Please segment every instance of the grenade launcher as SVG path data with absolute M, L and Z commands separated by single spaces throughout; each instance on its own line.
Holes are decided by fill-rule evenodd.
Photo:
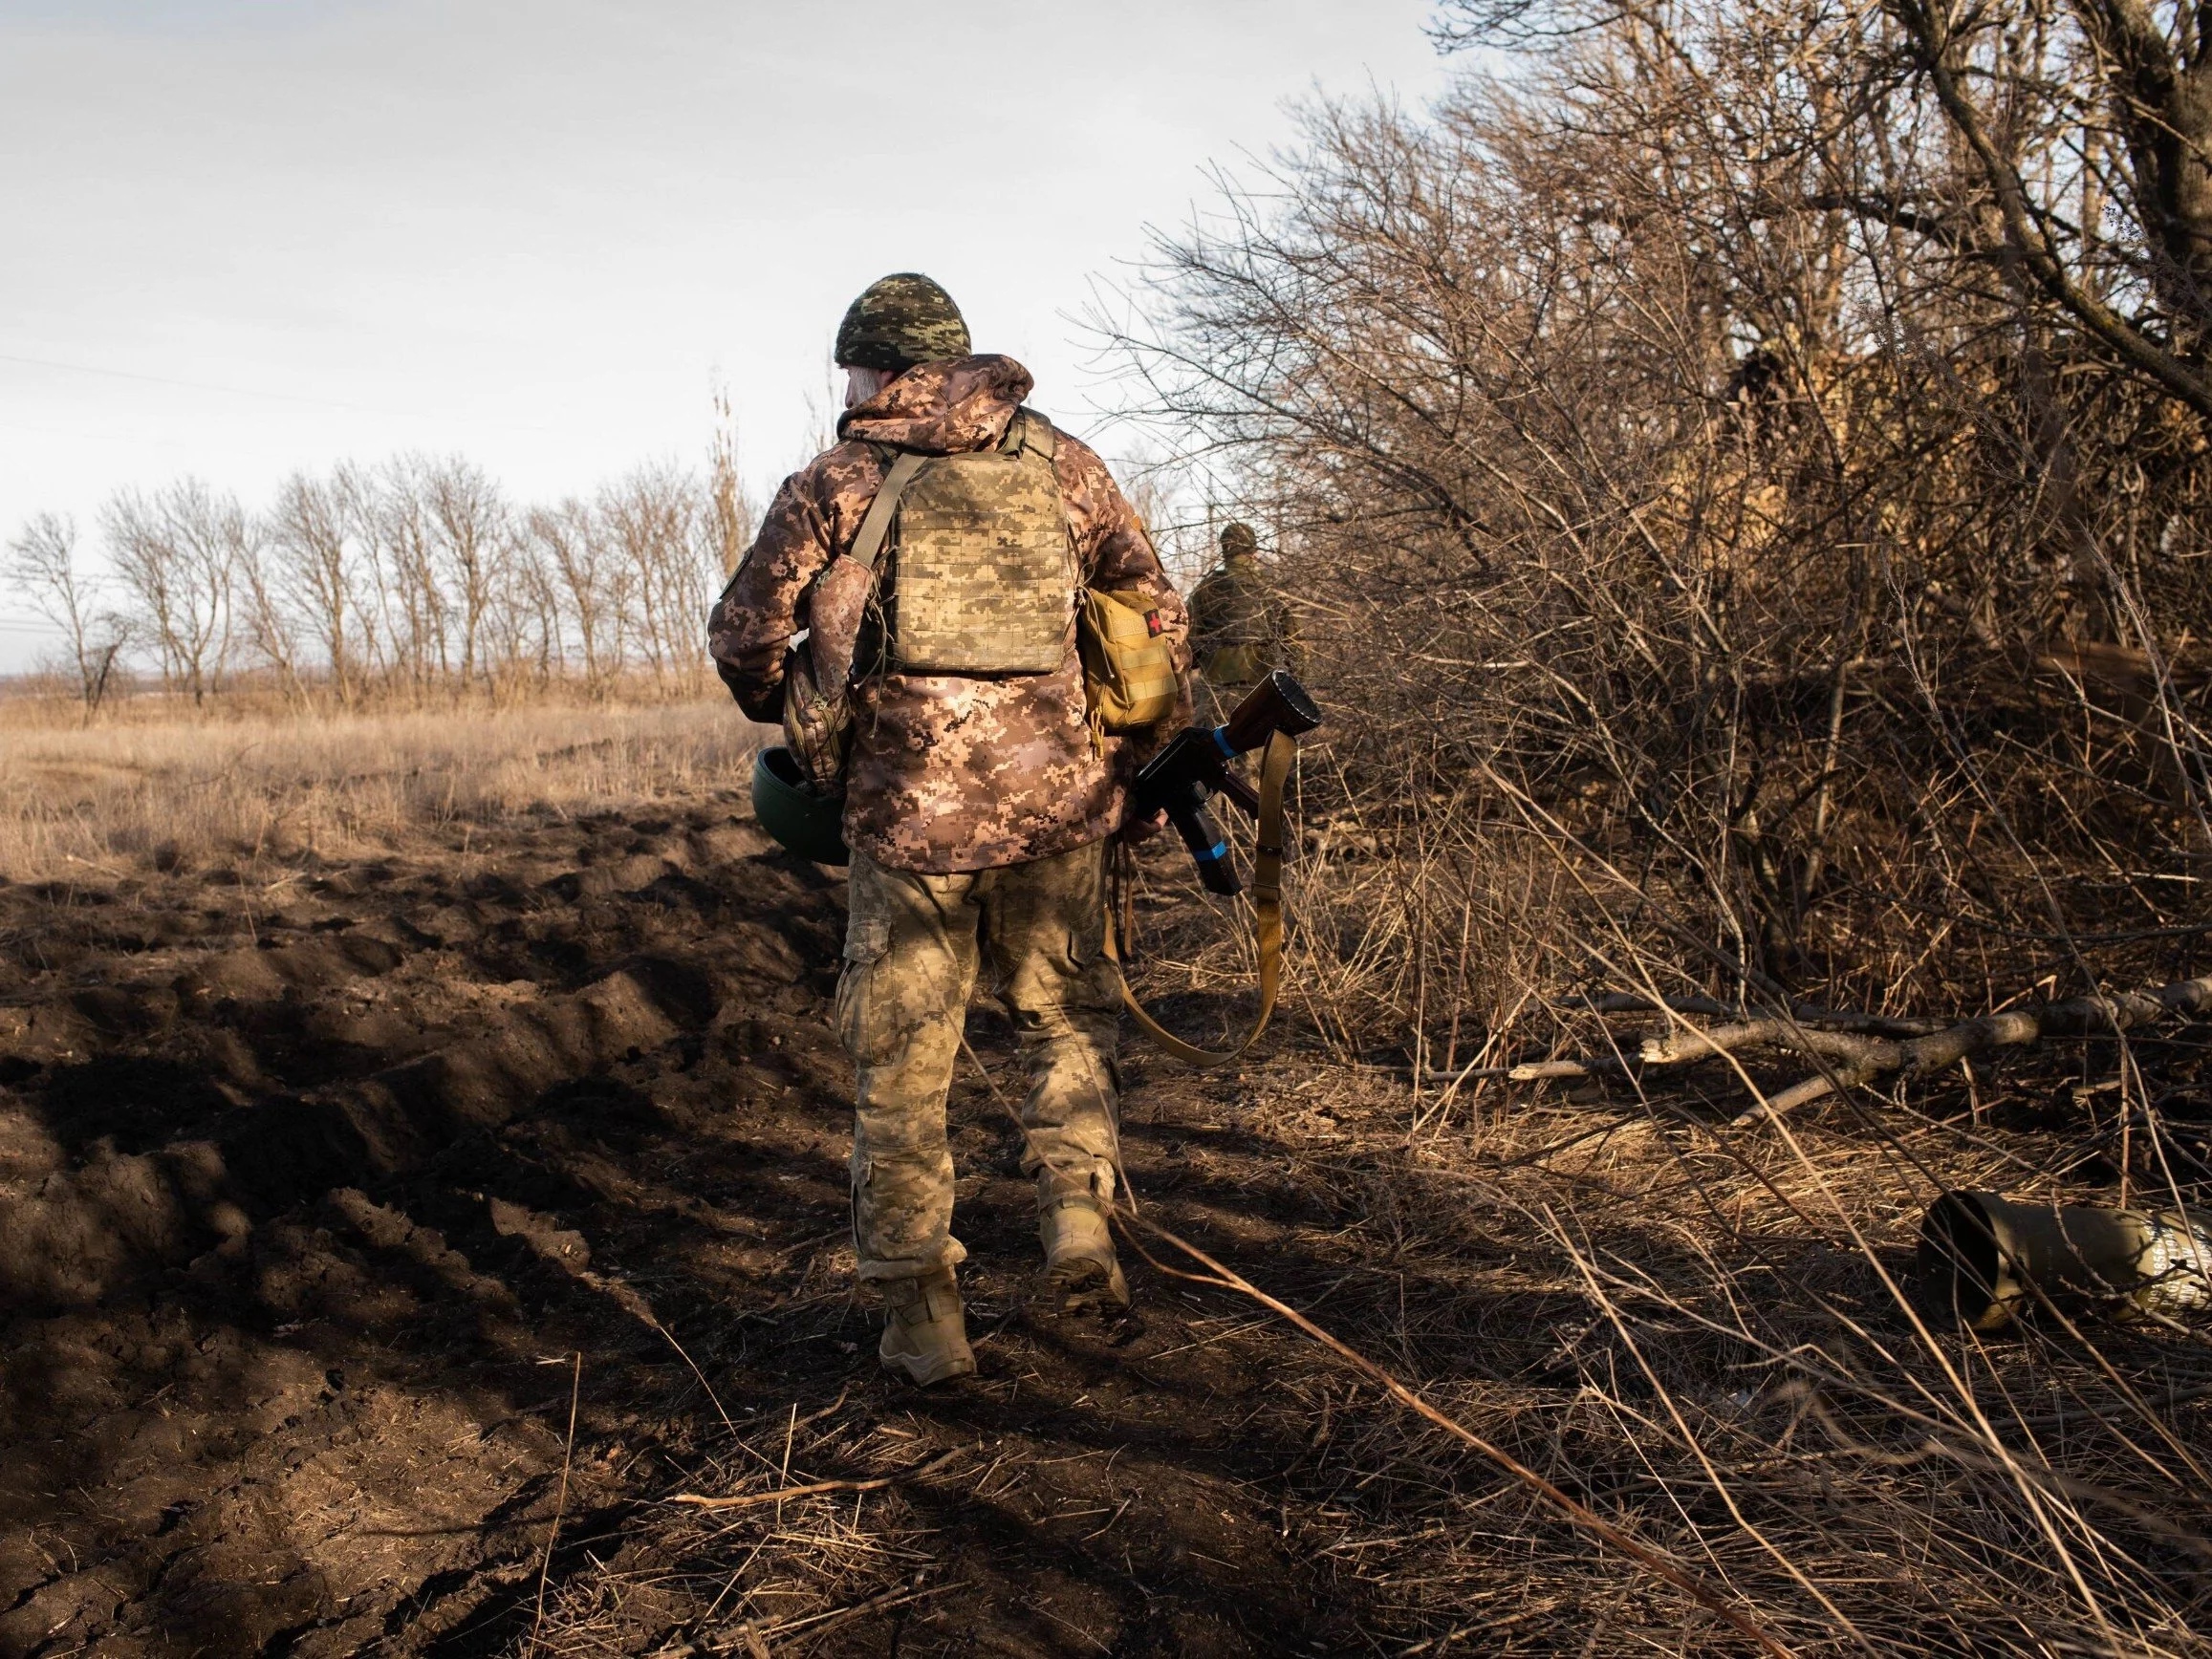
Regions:
M 1262 747 L 1276 731 L 1293 739 L 1321 725 L 1323 717 L 1310 696 L 1288 672 L 1276 670 L 1247 694 L 1222 726 L 1189 726 L 1139 770 L 1133 790 L 1133 807 L 1139 817 L 1165 809 L 1196 862 L 1203 886 L 1215 894 L 1233 897 L 1242 888 L 1228 858 L 1225 837 L 1205 805 L 1210 793 L 1225 794 L 1256 820 L 1260 805 L 1257 792 L 1226 765 L 1233 757 Z

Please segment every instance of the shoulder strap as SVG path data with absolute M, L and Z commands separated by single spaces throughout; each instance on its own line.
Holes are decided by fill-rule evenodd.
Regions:
M 908 451 L 899 453 L 869 507 L 855 542 L 847 556 L 872 570 L 879 554 L 900 498 L 928 457 Z
M 1020 406 L 1009 421 L 1006 434 L 999 447 L 1004 454 L 1016 455 L 1026 448 L 1051 462 L 1056 454 L 1057 436 L 1055 428 L 1047 417 L 1026 406 Z
M 933 458 L 911 451 L 900 451 L 891 462 L 889 470 L 866 514 L 859 532 L 848 555 L 870 569 L 878 557 L 900 498 L 922 464 Z M 1004 453 L 1018 455 L 1025 447 L 1051 462 L 1056 454 L 1056 431 L 1047 418 L 1025 406 L 1017 409 L 999 446 Z
M 1279 731 L 1270 736 L 1262 761 L 1252 891 L 1259 976 L 1259 1006 L 1252 1028 L 1233 1046 L 1223 1050 L 1202 1049 L 1168 1033 L 1138 1001 L 1119 972 L 1119 957 L 1115 944 L 1116 919 L 1108 907 L 1105 953 L 1115 963 L 1122 1000 L 1143 1034 L 1172 1056 L 1195 1066 L 1209 1067 L 1228 1064 L 1243 1055 L 1267 1028 L 1279 994 L 1284 929 L 1281 897 L 1281 870 L 1285 841 L 1284 789 L 1295 750 L 1295 741 Z

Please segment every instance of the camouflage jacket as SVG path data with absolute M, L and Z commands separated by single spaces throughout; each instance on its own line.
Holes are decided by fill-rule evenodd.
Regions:
M 987 678 L 878 671 L 853 687 L 855 727 L 844 823 L 847 844 L 885 867 L 933 873 L 973 871 L 1051 856 L 1100 839 L 1119 828 L 1126 811 L 1125 786 L 1142 757 L 1134 741 L 1109 739 L 1102 756 L 1093 749 L 1072 621 L 1063 663 L 1049 673 Z M 708 640 L 722 676 L 748 715 L 770 723 L 781 718 L 783 655 L 793 635 L 807 627 L 811 586 L 834 556 L 849 549 L 888 469 L 881 445 L 937 455 L 982 449 L 997 444 L 1033 381 L 1023 366 L 1003 356 L 980 356 L 918 366 L 840 419 L 837 444 L 783 483 L 742 565 L 711 613 Z M 1183 676 L 1189 667 L 1185 613 L 1138 518 L 1091 447 L 1062 433 L 1053 459 L 1072 542 L 1088 587 L 1144 590 L 1157 599 Z M 1182 706 L 1162 729 L 1170 732 L 1189 719 L 1187 678 Z
M 1218 687 L 1232 688 L 1255 684 L 1273 667 L 1300 668 L 1303 655 L 1291 612 L 1271 587 L 1257 560 L 1229 560 L 1210 571 L 1188 599 L 1191 648 L 1204 677 Z

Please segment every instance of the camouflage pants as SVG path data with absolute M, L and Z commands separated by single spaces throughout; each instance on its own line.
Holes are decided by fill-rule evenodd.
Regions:
M 900 1279 L 961 1261 L 966 1253 L 951 1233 L 955 1176 L 946 1133 L 946 1098 L 980 963 L 1012 1020 L 1024 1055 L 1030 1088 L 1021 1114 L 1029 1132 L 1022 1168 L 1038 1182 L 1040 1203 L 1073 1193 L 1112 1197 L 1117 1158 L 1115 1054 L 1118 1002 L 1113 965 L 1103 958 L 1104 842 L 1057 856 L 974 873 L 936 875 L 889 869 L 857 853 L 851 866 L 849 924 L 836 1002 L 840 1036 L 858 1074 L 852 1170 L 855 1238 L 861 1279 Z

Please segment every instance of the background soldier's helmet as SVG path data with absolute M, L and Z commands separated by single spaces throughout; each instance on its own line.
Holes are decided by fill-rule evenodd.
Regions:
M 970 356 L 970 335 L 962 314 L 948 293 L 933 280 L 917 272 L 890 274 L 871 285 L 850 306 L 837 332 L 834 359 L 838 367 L 874 369 L 896 374 L 918 364 Z
M 1221 533 L 1218 543 L 1224 559 L 1256 556 L 1257 549 L 1256 537 L 1249 526 L 1240 522 L 1227 524 Z

